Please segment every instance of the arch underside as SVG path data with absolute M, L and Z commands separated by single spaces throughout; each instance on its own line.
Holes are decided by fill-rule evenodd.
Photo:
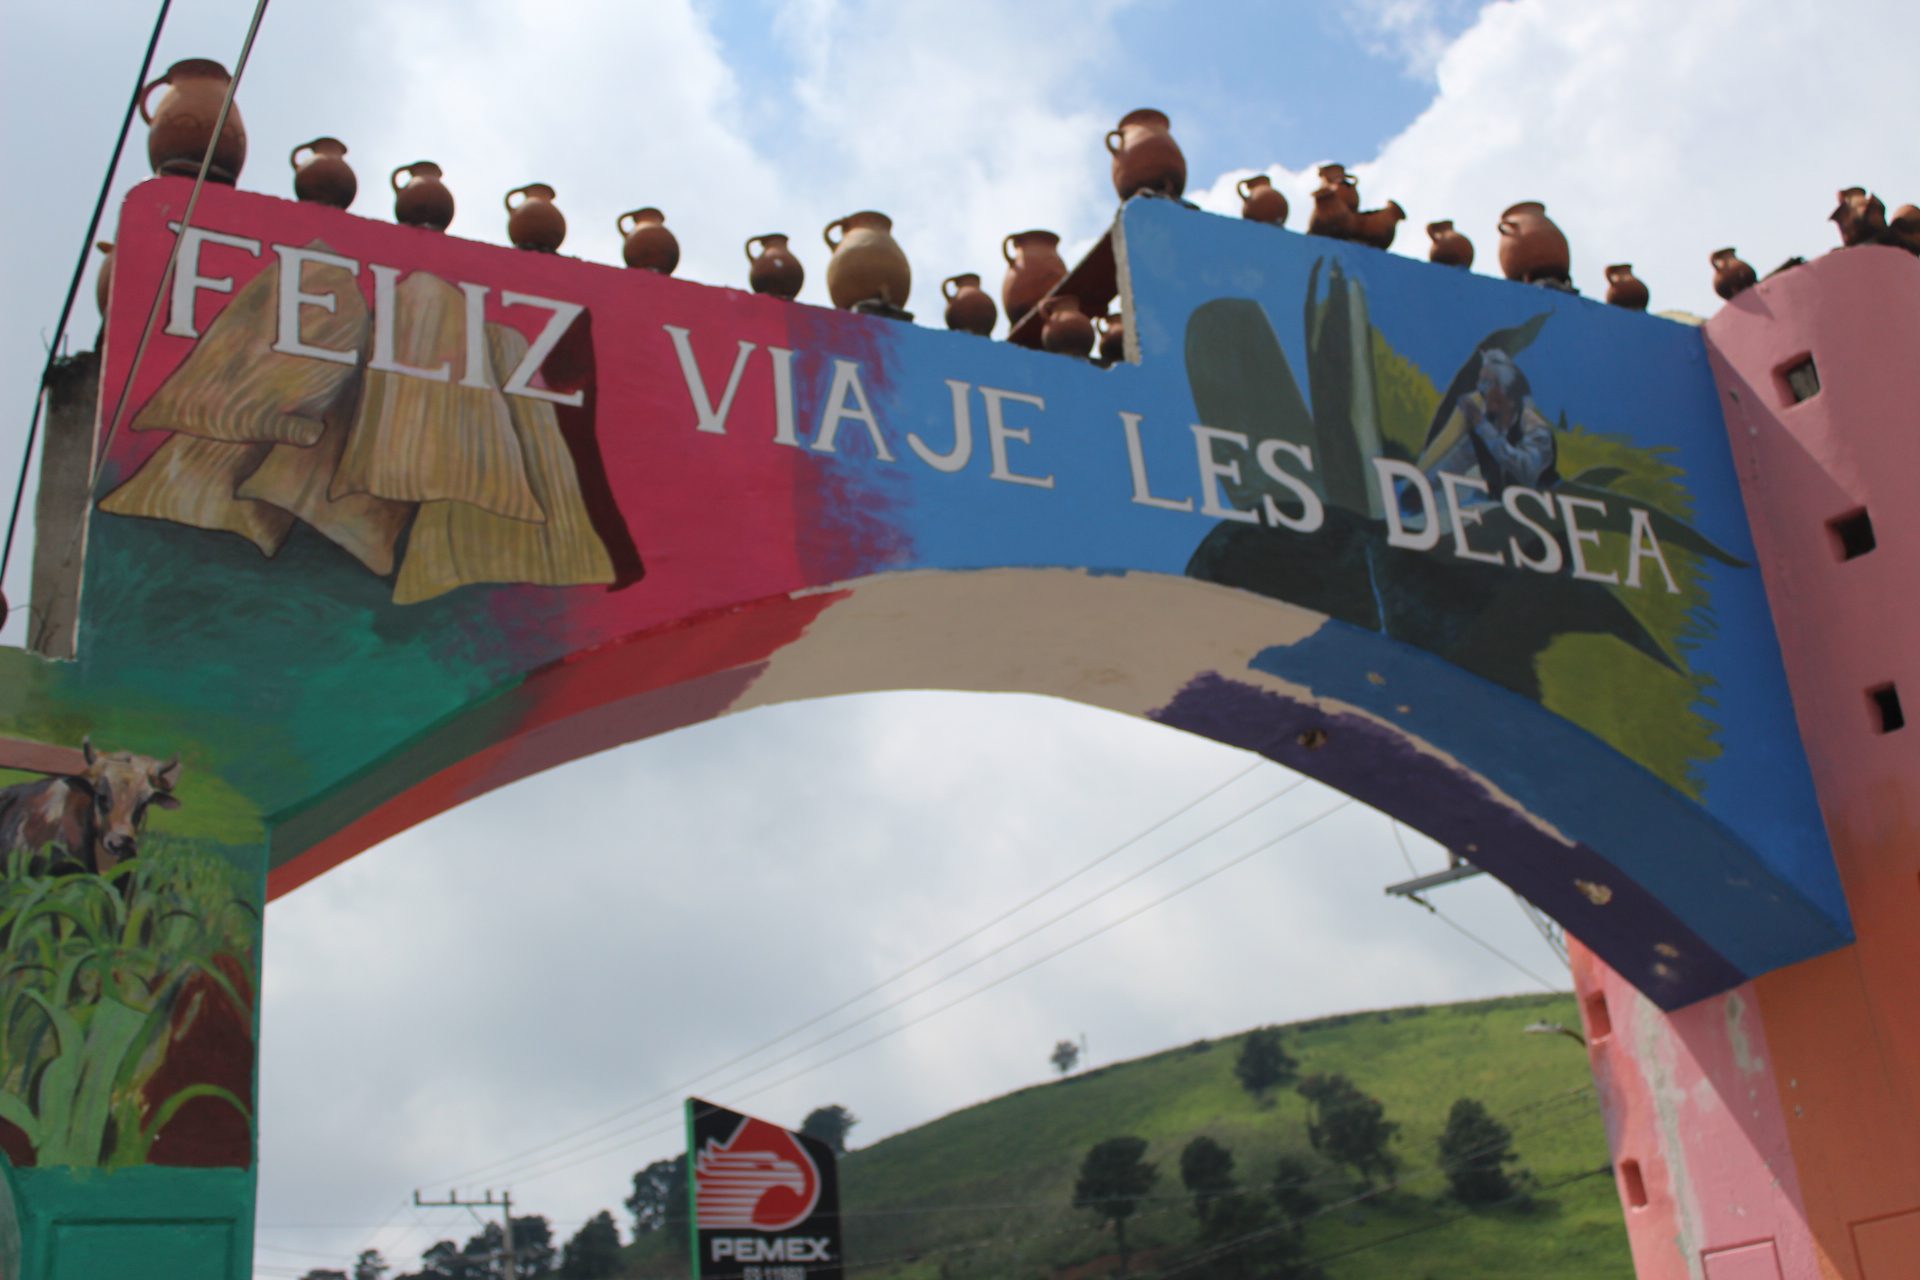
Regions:
M 270 895 L 281 894 L 392 834 L 494 788 L 594 752 L 756 706 L 849 693 L 923 688 L 1050 695 L 1145 718 L 1249 750 L 1351 795 L 1455 850 L 1548 913 L 1663 1008 L 1674 1009 L 1847 941 L 1847 935 L 1774 872 L 1740 838 L 1652 773 L 1540 706 L 1389 638 L 1243 591 L 1161 575 L 1005 569 L 892 574 L 727 609 L 596 647 L 532 673 L 523 683 L 459 713 L 272 824 Z

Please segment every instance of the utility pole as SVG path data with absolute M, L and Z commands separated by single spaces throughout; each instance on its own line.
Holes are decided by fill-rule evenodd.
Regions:
M 450 1190 L 448 1199 L 441 1201 L 424 1201 L 416 1188 L 413 1197 L 414 1205 L 420 1207 L 460 1207 L 464 1208 L 499 1207 L 503 1212 L 504 1280 L 517 1280 L 516 1259 L 511 1210 L 511 1192 L 502 1192 L 499 1201 L 495 1199 L 493 1191 L 487 1190 L 485 1200 L 462 1201 L 454 1191 Z

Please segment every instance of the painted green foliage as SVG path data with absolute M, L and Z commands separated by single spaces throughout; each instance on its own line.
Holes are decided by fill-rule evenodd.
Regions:
M 30 852 L 15 849 L 0 887 L 0 933 L 7 961 L 0 979 L 0 1145 L 15 1165 L 121 1167 L 141 1164 L 244 1165 L 251 1161 L 254 966 L 261 920 L 246 875 L 228 859 L 188 841 L 148 834 L 139 855 L 105 873 L 30 874 Z
M 1629 562 L 1631 506 L 1645 511 L 1678 591 L 1643 589 L 1470 562 L 1454 554 L 1451 537 L 1422 553 L 1391 546 L 1374 458 L 1418 465 L 1476 389 L 1486 349 L 1518 359 L 1540 334 L 1552 313 L 1486 335 L 1444 389 L 1393 348 L 1370 320 L 1364 288 L 1328 259 L 1313 268 L 1304 302 L 1306 395 L 1264 309 L 1251 299 L 1220 299 L 1197 308 L 1188 324 L 1185 359 L 1200 421 L 1247 436 L 1254 450 L 1269 440 L 1312 452 L 1312 471 L 1290 466 L 1325 504 L 1324 523 L 1311 533 L 1225 520 L 1196 548 L 1188 573 L 1267 594 L 1424 648 L 1578 723 L 1671 784 L 1698 797 L 1697 767 L 1719 752 L 1707 714 L 1712 680 L 1688 667 L 1687 653 L 1712 630 L 1705 561 L 1740 563 L 1695 531 L 1683 473 L 1658 450 L 1568 423 L 1563 410 L 1552 425 L 1555 461 L 1542 490 L 1606 504 L 1585 517 L 1600 536 L 1585 560 L 1617 570 Z M 1251 464 L 1220 486 L 1233 507 L 1300 518 L 1302 502 Z M 1496 503 L 1475 512 L 1473 542 L 1503 548 L 1512 537 L 1544 556 L 1552 552 Z M 1565 532 L 1551 524 L 1562 563 L 1571 563 Z

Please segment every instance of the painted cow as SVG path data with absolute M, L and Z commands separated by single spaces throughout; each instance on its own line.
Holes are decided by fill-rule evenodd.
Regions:
M 28 852 L 28 874 L 78 870 L 105 873 L 137 854 L 140 829 L 149 807 L 177 808 L 180 802 L 172 793 L 181 771 L 178 756 L 165 762 L 127 752 L 101 753 L 83 738 L 82 749 L 86 767 L 83 773 L 45 778 L 0 790 L 0 859 L 10 858 L 17 849 Z

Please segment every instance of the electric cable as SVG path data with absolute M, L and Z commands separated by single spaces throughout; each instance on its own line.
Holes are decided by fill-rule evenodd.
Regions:
M 0 592 L 3 588 L 23 504 L 28 472 L 37 440 L 46 388 L 59 353 L 117 170 L 143 90 L 148 86 L 153 60 L 170 10 L 171 0 L 162 0 L 156 18 L 89 222 L 36 390 L 36 396 L 4 540 L 0 548 Z
M 146 353 L 176 269 L 182 246 L 192 226 L 192 219 L 210 171 L 218 141 L 231 114 L 233 102 L 248 63 L 269 0 L 257 0 L 233 72 L 229 80 L 205 150 L 138 343 L 110 415 L 88 485 L 89 500 L 94 497 L 110 451 Z
M 1564 992 L 1567 988 L 1563 985 L 1548 981 L 1515 959 L 1453 920 L 1433 904 L 1422 899 L 1415 899 L 1443 923 L 1541 986 L 1548 991 L 1557 994 Z M 1413 870 L 1413 863 L 1400 832 L 1398 822 L 1389 817 L 1388 821 L 1390 830 L 1409 868 Z
M 794 1072 L 735 1096 L 744 1100 L 789 1083 L 902 1032 L 997 987 L 1153 909 L 1307 829 L 1354 802 L 1346 796 L 1311 817 L 1258 844 L 1184 884 L 979 987 L 889 1029 Z M 559 1158 L 559 1154 L 528 1167 L 531 1171 L 518 1173 L 517 1181 L 524 1184 L 605 1156 L 665 1132 L 671 1125 L 629 1138 L 623 1137 L 611 1146 L 544 1169 L 539 1167 Z M 731 1089 L 778 1063 L 761 1067 L 721 1089 Z M 644 1119 L 628 1127 L 633 1128 L 648 1122 Z
M 1053 883 L 903 969 L 720 1064 L 577 1129 L 505 1157 L 440 1178 L 428 1179 L 430 1185 L 457 1185 L 479 1176 L 498 1176 L 496 1171 L 550 1148 L 560 1146 L 680 1094 L 702 1081 L 743 1063 L 899 981 L 1019 913 L 1216 796 L 1268 762 L 1259 760 Z M 966 971 L 1085 906 L 1219 832 L 1303 784 L 1304 778 L 1297 779 L 1163 857 L 1056 917 L 1023 933 L 927 986 L 878 1009 L 832 1034 L 836 1036 Z M 791 1059 L 791 1053 L 762 1069 Z

